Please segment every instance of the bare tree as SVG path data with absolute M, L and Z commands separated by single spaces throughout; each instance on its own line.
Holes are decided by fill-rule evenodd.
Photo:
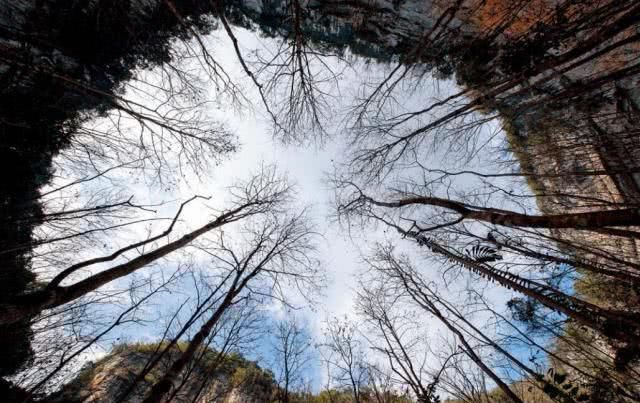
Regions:
M 49 309 L 72 301 L 114 280 L 128 275 L 156 261 L 161 258 L 186 246 L 196 239 L 227 224 L 241 220 L 251 216 L 270 214 L 277 210 L 280 204 L 290 198 L 290 187 L 272 170 L 268 170 L 230 189 L 234 199 L 233 206 L 219 214 L 216 218 L 203 226 L 177 239 L 134 258 L 124 263 L 113 266 L 67 286 L 60 285 L 63 280 L 80 269 L 94 264 L 112 261 L 124 253 L 146 245 L 153 245 L 154 241 L 160 240 L 169 234 L 184 207 L 184 203 L 165 232 L 122 248 L 107 256 L 97 257 L 73 264 L 62 271 L 48 284 L 43 288 L 18 297 L 13 303 L 4 305 L 1 309 L 0 322 L 11 323 L 26 317 L 36 315 L 44 309 Z
M 394 288 L 389 289 L 381 284 L 376 284 L 374 280 L 370 282 L 361 282 L 358 294 L 358 311 L 371 328 L 367 338 L 372 349 L 382 354 L 397 379 L 392 379 L 397 386 L 410 388 L 418 403 L 430 403 L 439 401 L 436 391 L 439 378 L 446 366 L 449 359 L 444 360 L 443 366 L 432 375 L 427 366 L 428 342 L 425 338 L 424 320 L 416 318 L 416 313 L 411 311 L 399 312 L 396 306 L 402 295 L 396 294 Z M 384 278 L 377 280 L 384 282 Z
M 503 392 L 514 402 L 522 402 L 521 398 L 516 395 L 509 387 L 485 362 L 478 354 L 462 332 L 438 307 L 434 301 L 433 296 L 425 292 L 424 283 L 418 284 L 419 278 L 414 269 L 410 267 L 406 261 L 400 261 L 395 259 L 392 254 L 392 250 L 388 249 L 380 252 L 377 262 L 371 260 L 369 263 L 375 270 L 384 275 L 387 281 L 393 281 L 394 292 L 398 295 L 406 295 L 419 306 L 427 312 L 435 317 L 449 329 L 456 337 L 462 346 L 464 352 L 486 375 L 490 377 Z
M 308 370 L 308 366 L 311 359 L 311 338 L 295 317 L 278 321 L 275 325 L 274 339 L 272 343 L 272 349 L 274 356 L 274 369 L 279 388 L 279 395 L 278 399 L 283 403 L 290 403 L 291 399 L 291 392 L 296 391 L 300 391 L 304 385 L 305 377 L 305 371 Z
M 218 241 L 209 247 L 215 262 L 221 269 L 230 275 L 225 281 L 222 297 L 210 313 L 198 331 L 191 339 L 187 348 L 173 363 L 169 369 L 159 381 L 155 383 L 145 399 L 145 402 L 159 402 L 169 393 L 180 374 L 201 348 L 214 327 L 229 308 L 246 299 L 272 299 L 287 301 L 282 288 L 287 283 L 302 290 L 312 290 L 317 287 L 316 264 L 312 256 L 314 248 L 313 243 L 314 233 L 303 213 L 295 215 L 273 216 L 262 221 L 247 225 L 244 229 L 246 243 L 237 250 L 229 245 L 222 235 Z
M 138 296 L 133 287 L 130 291 L 131 306 L 120 313 L 113 322 L 98 332 L 78 347 L 69 349 L 69 351 L 65 351 L 60 357 L 56 366 L 37 383 L 29 389 L 29 394 L 31 395 L 62 371 L 71 363 L 86 351 L 93 347 L 103 338 L 117 327 L 124 324 L 137 321 L 136 315 L 138 310 L 150 299 L 154 297 L 159 293 L 166 292 L 167 285 L 175 281 L 181 274 L 179 269 L 178 271 L 162 282 L 157 286 L 151 288 L 147 294 L 142 296 Z
M 490 206 L 486 207 L 473 205 L 465 202 L 425 195 L 400 192 L 389 196 L 389 200 L 377 200 L 363 193 L 356 187 L 356 196 L 344 204 L 344 209 L 367 209 L 366 205 L 391 209 L 415 206 L 426 206 L 439 208 L 456 215 L 452 218 L 450 223 L 440 225 L 440 227 L 457 224 L 467 220 L 472 220 L 484 222 L 506 227 L 547 228 L 570 228 L 580 230 L 602 229 L 606 232 L 608 227 L 634 227 L 640 225 L 640 217 L 636 207 L 613 210 L 593 211 L 581 213 L 575 213 L 552 215 L 529 215 Z M 621 232 L 611 229 L 611 234 L 626 234 L 634 238 L 640 236 L 636 231 Z M 417 229 L 422 232 L 430 231 L 416 225 Z
M 323 358 L 331 369 L 331 379 L 338 388 L 344 388 L 349 389 L 353 397 L 355 403 L 360 403 L 364 401 L 364 389 L 367 385 L 369 381 L 369 366 L 365 358 L 365 353 L 363 347 L 362 341 L 359 337 L 355 324 L 346 318 L 343 319 L 335 318 L 327 321 L 324 337 L 326 339 L 321 343 Z
M 563 216 L 529 216 L 490 206 L 484 207 L 443 198 L 425 196 L 409 191 L 395 191 L 404 195 L 398 202 L 379 202 L 367 196 L 352 182 L 340 182 L 348 188 L 356 190 L 344 200 L 338 199 L 338 214 L 348 221 L 355 220 L 378 223 L 396 231 L 403 237 L 410 238 L 435 255 L 444 258 L 443 263 L 452 263 L 497 283 L 507 288 L 516 290 L 540 302 L 544 305 L 595 330 L 614 341 L 634 345 L 632 333 L 637 332 L 632 313 L 600 306 L 567 294 L 555 286 L 550 286 L 541 281 L 529 279 L 513 272 L 511 267 L 530 265 L 542 272 L 548 270 L 547 263 L 561 263 L 570 264 L 576 260 L 576 267 L 631 284 L 637 284 L 637 277 L 632 268 L 625 270 L 609 267 L 615 262 L 600 250 L 601 244 L 583 248 L 581 243 L 564 240 L 568 245 L 583 249 L 593 260 L 575 259 L 558 252 L 556 242 L 562 240 L 550 234 L 522 228 L 517 228 L 527 236 L 515 242 L 509 239 L 513 233 L 504 238 L 499 226 L 519 226 L 511 218 L 524 219 L 523 226 L 536 224 L 528 221 L 568 218 Z M 599 228 L 605 233 L 635 237 L 635 231 L 604 226 Z M 483 225 L 465 225 L 466 212 L 477 211 L 471 215 Z M 634 214 L 635 209 L 607 210 L 605 214 L 629 213 Z M 564 225 L 590 230 L 569 222 Z M 423 210 L 423 203 L 437 208 Z M 454 210 L 456 214 L 450 215 L 446 210 Z M 486 230 L 489 235 L 477 235 Z M 601 212 L 594 212 L 593 218 Z
M 434 316 L 455 334 L 469 358 L 481 368 L 485 374 L 500 386 L 498 382 L 499 376 L 486 365 L 482 365 L 482 359 L 473 349 L 471 342 L 475 340 L 481 346 L 491 349 L 505 359 L 507 367 L 514 371 L 521 371 L 531 386 L 551 398 L 569 402 L 578 401 L 583 401 L 589 397 L 589 391 L 580 391 L 577 385 L 570 382 L 565 383 L 566 375 L 546 377 L 535 368 L 532 368 L 513 354 L 508 346 L 502 345 L 494 336 L 490 335 L 479 326 L 472 323 L 468 316 L 434 290 L 434 287 L 426 282 L 411 265 L 406 257 L 395 258 L 392 246 L 385 246 L 379 248 L 374 258 L 367 261 L 374 272 L 381 276 L 380 281 L 384 282 L 386 289 L 397 299 L 407 298 Z M 632 401 L 637 401 L 637 395 L 627 386 L 621 385 L 617 391 Z M 527 342 L 539 346 L 530 336 L 525 336 Z M 550 326 L 557 328 L 556 323 Z M 501 388 L 509 396 L 508 392 Z M 564 339 L 561 335 L 559 340 Z
M 329 57 L 338 58 L 337 53 L 311 45 L 311 40 L 305 32 L 306 26 L 311 20 L 309 15 L 313 12 L 306 1 L 296 0 L 287 0 L 280 5 L 281 25 L 280 33 L 282 37 L 276 49 L 262 54 L 257 54 L 257 60 L 253 63 L 258 66 L 256 76 L 264 82 L 259 87 L 267 99 L 273 99 L 271 108 L 275 126 L 275 131 L 278 138 L 287 143 L 299 143 L 306 140 L 316 140 L 321 143 L 327 135 L 326 127 L 328 123 L 327 118 L 331 115 L 332 88 L 336 88 L 338 75 L 325 60 Z
M 445 138 L 450 152 L 456 148 L 473 155 L 484 148 L 477 140 L 481 126 L 498 118 L 497 110 L 511 118 L 510 104 L 519 102 L 519 97 L 530 97 L 533 101 L 515 106 L 513 114 L 526 113 L 546 103 L 554 103 L 561 109 L 568 109 L 567 103 L 576 102 L 577 94 L 597 97 L 599 92 L 607 93 L 613 90 L 613 83 L 618 76 L 633 75 L 637 66 L 631 64 L 613 73 L 600 71 L 602 75 L 587 75 L 581 84 L 549 94 L 532 90 L 564 79 L 570 73 L 595 60 L 608 57 L 618 49 L 639 40 L 637 34 L 621 39 L 617 36 L 637 23 L 637 7 L 630 2 L 605 2 L 579 10 L 570 10 L 569 2 L 563 2 L 555 12 L 568 18 L 559 22 L 549 9 L 540 26 L 526 32 L 538 32 L 542 35 L 557 35 L 554 39 L 540 44 L 535 36 L 520 35 L 515 39 L 503 34 L 513 24 L 523 24 L 522 17 L 528 12 L 534 13 L 535 6 L 520 1 L 497 12 L 490 5 L 471 1 L 458 1 L 441 7 L 445 10 L 438 16 L 430 16 L 434 22 L 420 38 L 420 31 L 413 34 L 416 46 L 403 54 L 399 64 L 356 106 L 354 116 L 354 140 L 357 145 L 352 162 L 353 171 L 370 178 L 378 178 L 412 163 L 420 162 L 427 146 L 440 147 Z M 396 113 L 388 104 L 395 104 L 405 90 L 401 83 L 418 83 L 430 69 L 436 76 L 457 74 L 457 79 L 465 88 L 420 107 Z M 476 32 L 465 34 L 454 21 L 459 18 L 466 22 L 485 18 L 482 13 L 491 13 L 497 21 L 489 27 L 475 25 Z M 372 12 L 362 5 L 351 5 L 353 14 L 365 16 Z M 503 71 L 498 71 L 491 66 L 509 66 Z M 588 116 L 583 115 L 578 119 L 583 123 L 588 123 Z M 572 35 L 580 35 L 580 40 L 570 42 Z M 486 116 L 478 116 L 477 111 L 487 112 Z M 529 45 L 540 46 L 535 52 Z M 474 49 L 475 55 L 469 55 L 469 49 Z

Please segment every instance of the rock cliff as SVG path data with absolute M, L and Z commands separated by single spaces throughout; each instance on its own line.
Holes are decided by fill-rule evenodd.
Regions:
M 52 403 L 112 403 L 118 401 L 133 403 L 142 401 L 147 391 L 177 355 L 177 349 L 165 356 L 156 368 L 148 374 L 128 393 L 128 389 L 145 366 L 154 355 L 156 345 L 138 345 L 119 345 L 109 355 L 94 363 L 88 363 L 79 373 L 75 379 L 68 384 L 58 393 L 47 400 Z M 176 388 L 167 400 L 172 402 L 207 403 L 217 402 L 222 403 L 257 403 L 270 401 L 275 390 L 275 384 L 271 374 L 236 354 L 221 355 L 211 350 L 206 350 L 201 354 L 199 359 L 186 370 L 177 382 Z

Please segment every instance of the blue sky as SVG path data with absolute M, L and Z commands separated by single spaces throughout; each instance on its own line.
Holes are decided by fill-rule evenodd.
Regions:
M 349 151 L 345 144 L 347 137 L 342 114 L 361 92 L 363 85 L 384 75 L 392 66 L 354 60 L 351 67 L 334 58 L 325 60 L 340 75 L 333 92 L 336 96 L 331 100 L 332 114 L 326 117 L 326 129 L 333 135 L 323 144 L 310 144 L 305 146 L 285 145 L 273 138 L 270 123 L 257 99 L 255 89 L 240 67 L 230 42 L 219 30 L 206 38 L 212 53 L 242 87 L 244 93 L 251 102 L 239 107 L 230 105 L 225 97 L 219 97 L 214 88 L 209 88 L 204 98 L 213 101 L 205 113 L 214 120 L 224 122 L 239 138 L 240 150 L 198 177 L 189 172 L 171 185 L 161 186 L 140 181 L 132 185 L 129 171 L 121 170 L 90 186 L 99 186 L 117 183 L 123 193 L 133 195 L 138 204 L 167 202 L 158 208 L 158 215 L 172 216 L 180 202 L 196 194 L 212 197 L 207 203 L 200 201 L 188 206 L 177 231 L 183 233 L 203 223 L 208 217 L 204 204 L 219 207 L 224 205 L 226 187 L 232 184 L 236 178 L 246 178 L 263 164 L 275 164 L 298 188 L 298 206 L 309 206 L 310 214 L 323 236 L 319 243 L 319 256 L 328 280 L 323 292 L 312 306 L 294 292 L 290 297 L 302 308 L 296 313 L 308 327 L 311 335 L 320 338 L 324 321 L 332 316 L 354 317 L 354 291 L 362 266 L 361 257 L 378 241 L 386 239 L 388 235 L 382 231 L 361 232 L 355 231 L 349 233 L 332 220 L 332 193 L 326 179 Z M 103 350 L 95 349 L 85 357 L 97 357 L 114 342 L 142 340 L 153 341 L 163 332 L 165 323 L 156 319 L 167 313 L 171 313 L 194 291 L 186 280 L 177 291 L 159 296 L 148 308 L 148 322 L 121 327 L 107 336 L 101 346 Z M 440 97 L 456 89 L 452 83 L 429 81 L 418 87 L 405 88 L 404 108 L 418 108 L 428 97 Z M 257 49 L 267 51 L 274 46 L 274 41 L 258 37 L 256 33 L 237 28 L 236 32 L 246 56 Z M 107 240 L 112 249 L 164 227 L 165 223 L 155 223 L 151 228 L 145 225 Z M 426 156 L 431 167 L 456 167 L 470 164 L 434 151 Z M 244 353 L 251 359 L 259 359 L 264 363 L 269 363 L 269 338 L 265 336 L 255 349 Z M 136 276 L 171 272 L 180 262 L 181 255 L 165 260 L 161 266 L 140 271 Z M 495 292 L 496 287 L 487 285 L 485 292 L 495 298 L 496 304 L 501 305 L 511 296 L 507 292 Z M 264 307 L 265 317 L 283 317 L 283 308 L 276 303 Z M 473 278 L 468 277 L 457 286 L 441 290 L 454 297 Z M 480 159 L 471 162 L 472 166 L 483 168 L 495 168 L 492 161 Z M 316 389 L 324 382 L 318 368 L 312 368 Z M 128 96 L 141 102 L 150 102 L 142 94 L 129 92 Z M 497 129 L 495 123 L 486 127 L 483 135 L 488 138 Z M 424 273 L 435 281 L 442 281 L 435 270 Z M 440 332 L 439 325 L 434 322 L 424 324 L 434 332 Z M 113 306 L 104 310 L 105 316 L 114 315 Z M 115 287 L 126 287 L 130 279 L 120 281 Z M 85 251 L 88 256 L 102 252 L 98 249 Z M 194 71 L 199 67 L 186 62 Z

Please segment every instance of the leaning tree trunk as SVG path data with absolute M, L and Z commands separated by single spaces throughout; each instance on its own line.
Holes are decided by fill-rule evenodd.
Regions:
M 437 308 L 430 299 L 414 295 L 415 291 L 411 294 L 413 298 L 421 307 L 434 315 L 453 333 L 454 333 L 464 347 L 464 350 L 468 357 L 484 372 L 491 378 L 506 395 L 509 398 L 514 402 L 519 403 L 524 403 L 497 375 L 492 369 L 487 366 L 481 358 L 477 355 L 460 330 L 453 325 Z M 405 285 L 410 289 L 406 283 Z
M 538 301 L 548 308 L 561 313 L 583 325 L 593 329 L 608 337 L 624 343 L 637 345 L 640 338 L 640 321 L 624 312 L 608 310 L 571 296 L 548 286 L 487 265 L 456 253 L 440 245 L 436 242 L 414 231 L 406 231 L 398 229 L 404 235 L 415 239 L 420 246 L 425 246 L 435 253 L 443 256 L 450 260 L 475 273 L 494 281 L 503 286 L 517 291 Z
M 238 219 L 237 214 L 249 205 L 244 205 L 221 215 L 216 219 L 174 241 L 122 264 L 113 267 L 98 273 L 78 282 L 68 286 L 57 286 L 53 288 L 47 288 L 24 295 L 16 297 L 13 303 L 0 304 L 0 324 L 10 324 L 36 315 L 45 309 L 54 308 L 79 298 L 114 280 L 128 275 L 188 245 L 196 239 L 213 230 Z

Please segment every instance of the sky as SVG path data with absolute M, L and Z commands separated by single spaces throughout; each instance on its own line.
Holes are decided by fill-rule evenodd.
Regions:
M 92 186 L 110 185 L 115 181 L 125 194 L 133 195 L 138 203 L 168 202 L 157 208 L 159 215 L 172 216 L 179 203 L 195 195 L 211 196 L 211 201 L 193 203 L 186 209 L 176 234 L 183 233 L 204 223 L 208 217 L 204 205 L 223 206 L 226 188 L 239 178 L 246 178 L 262 165 L 274 165 L 296 185 L 298 206 L 309 206 L 310 215 L 323 235 L 319 242 L 319 253 L 322 267 L 328 278 L 326 286 L 314 305 L 305 307 L 295 314 L 307 324 L 313 337 L 321 338 L 324 321 L 331 317 L 354 316 L 354 300 L 357 281 L 363 267 L 362 256 L 377 242 L 389 236 L 381 230 L 362 233 L 356 231 L 349 233 L 332 219 L 332 192 L 327 180 L 338 164 L 350 155 L 345 143 L 347 136 L 341 112 L 347 109 L 361 92 L 363 85 L 387 72 L 391 66 L 365 62 L 355 59 L 350 67 L 334 58 L 324 60 L 340 75 L 332 94 L 331 105 L 336 114 L 327 117 L 327 129 L 331 135 L 324 144 L 286 145 L 274 138 L 271 124 L 257 98 L 255 88 L 240 67 L 230 41 L 221 31 L 215 31 L 205 39 L 212 54 L 241 86 L 245 95 L 252 101 L 241 108 L 233 107 L 223 98 L 218 98 L 213 87 L 204 97 L 213 101 L 206 113 L 214 120 L 223 122 L 239 137 L 240 149 L 199 177 L 189 174 L 172 186 L 162 186 L 138 181 L 133 184 L 126 170 L 118 171 Z M 163 324 L 150 322 L 142 325 L 125 326 L 106 337 L 101 349 L 93 349 L 84 359 L 97 359 L 113 342 L 141 340 L 153 341 L 161 332 Z M 456 89 L 452 82 L 432 82 L 418 88 L 406 88 L 405 107 L 417 109 L 429 96 L 438 97 Z M 251 55 L 257 48 L 267 52 L 275 44 L 272 40 L 260 38 L 257 33 L 241 29 L 235 29 L 245 55 Z M 112 250 L 147 234 L 149 226 L 142 226 L 104 242 Z M 171 311 L 190 290 L 186 289 L 181 293 L 163 296 L 161 301 L 155 301 L 155 309 Z M 427 162 L 433 167 L 458 167 L 461 162 L 445 158 L 440 154 L 432 153 Z M 269 350 L 264 341 L 256 350 L 248 353 L 249 357 L 269 362 Z M 150 102 L 143 93 L 128 92 L 127 97 L 143 103 Z M 282 307 L 274 306 L 267 309 L 276 319 L 284 316 Z M 488 137 L 497 128 L 490 124 L 485 130 Z M 425 327 L 437 329 L 438 324 L 425 322 Z M 323 381 L 321 376 L 316 376 L 316 389 Z M 88 249 L 86 256 L 101 252 Z M 154 229 L 163 228 L 164 224 L 154 224 Z M 489 162 L 475 161 L 481 167 Z M 503 295 L 496 298 L 504 300 L 509 295 Z M 106 267 L 97 265 L 94 270 Z M 320 370 L 316 367 L 311 372 Z

